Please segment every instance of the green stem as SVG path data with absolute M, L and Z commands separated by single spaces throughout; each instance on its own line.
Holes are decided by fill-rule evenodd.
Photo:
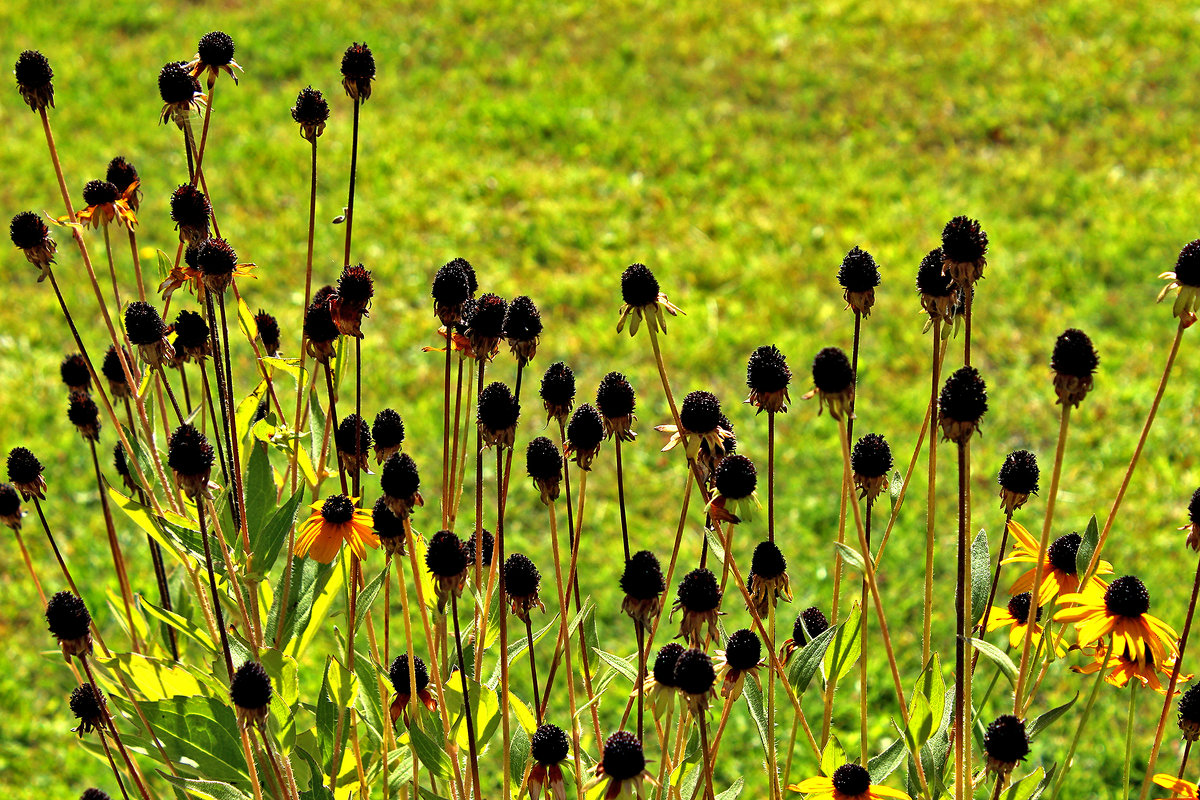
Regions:
M 1129 797 L 1130 772 L 1132 753 L 1133 725 L 1136 705 L 1138 680 L 1129 680 L 1129 698 L 1125 737 L 1125 747 L 1123 771 L 1123 786 L 1122 797 Z
M 1062 768 L 1054 785 L 1050 800 L 1056 800 L 1060 792 L 1066 777 L 1072 765 L 1072 761 L 1094 705 L 1107 668 L 1107 655 L 1105 655 L 1095 680 L 1078 724 L 1066 757 L 1062 763 Z M 1106 653 L 1113 653 L 1114 637 L 1110 635 L 1108 648 Z

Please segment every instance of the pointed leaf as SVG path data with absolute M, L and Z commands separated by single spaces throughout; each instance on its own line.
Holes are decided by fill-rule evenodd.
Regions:
M 853 669 L 861 653 L 861 625 L 862 619 L 861 608 L 854 606 L 844 621 L 839 624 L 831 646 L 825 656 L 824 663 L 826 674 L 835 684 Z
M 973 626 L 979 622 L 984 612 L 991 585 L 991 567 L 987 536 L 985 529 L 980 529 L 971 546 L 971 564 L 972 574 L 971 599 L 972 607 L 971 620 Z
M 803 694 L 822 662 L 829 646 L 841 625 L 841 623 L 829 628 L 818 636 L 810 640 L 808 644 L 794 653 L 788 667 L 788 677 L 798 695 Z
M 1065 713 L 1078 699 L 1078 691 L 1072 698 L 1072 699 L 1061 705 L 1047 711 L 1035 718 L 1028 728 L 1027 732 L 1030 739 L 1034 738 Z
M 869 760 L 868 767 L 871 784 L 882 784 L 904 761 L 907 754 L 904 737 L 899 737 L 891 745 L 880 754 Z
M 981 639 L 969 637 L 968 642 L 980 652 L 986 658 L 996 664 L 1011 684 L 1015 685 L 1018 669 L 1009 656 L 994 645 Z

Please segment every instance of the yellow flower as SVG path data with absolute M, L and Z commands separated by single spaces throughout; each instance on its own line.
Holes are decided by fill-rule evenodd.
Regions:
M 1159 800 L 1196 800 L 1200 795 L 1200 788 L 1195 784 L 1169 774 L 1159 773 L 1154 776 L 1154 783 L 1172 791 L 1170 798 L 1162 798 Z
M 1079 591 L 1076 557 L 1083 538 L 1077 533 L 1072 533 L 1058 538 L 1048 547 L 1044 564 L 1042 581 L 1038 594 L 1040 600 L 1049 601 L 1053 596 Z M 1034 565 L 1010 586 L 1010 595 L 1032 591 L 1039 551 L 1039 542 L 1025 528 L 1015 521 L 1010 521 L 1007 528 L 1015 541 L 1015 546 L 1009 557 L 1003 560 L 1003 564 L 1028 563 Z M 1106 561 L 1100 561 L 1089 585 L 1103 588 L 1106 584 L 1095 575 L 1112 574 L 1112 565 Z
M 1012 596 L 1007 606 L 993 606 L 988 617 L 987 629 L 989 632 L 1009 626 L 1009 644 L 1014 649 L 1021 648 L 1030 626 L 1029 619 L 1031 596 L 1028 591 Z M 1032 624 L 1032 642 L 1036 648 L 1045 628 L 1039 624 L 1043 609 L 1039 608 Z M 1065 645 L 1059 643 L 1059 655 L 1065 654 Z
M 372 518 L 371 513 L 355 506 L 357 499 L 338 494 L 311 505 L 313 512 L 299 529 L 295 551 L 298 556 L 308 555 L 323 563 L 331 563 L 339 551 L 343 541 L 348 543 L 356 555 L 363 559 L 366 554 L 365 545 L 377 549 L 379 541 L 372 528 Z
M 1107 646 L 1098 645 L 1091 655 L 1092 660 L 1088 664 L 1070 668 L 1077 673 L 1087 675 L 1093 674 L 1102 667 L 1111 671 L 1105 676 L 1105 682 L 1117 688 L 1124 688 L 1130 680 L 1135 678 L 1144 686 L 1164 695 L 1176 662 L 1176 655 L 1169 656 L 1166 661 L 1160 664 L 1151 658 L 1149 662 L 1142 664 L 1130 659 L 1124 650 L 1117 657 L 1109 658 Z M 1184 682 L 1191 679 L 1193 675 L 1181 673 L 1177 682 Z M 1180 694 L 1177 689 L 1173 694 Z M 1160 679 L 1165 676 L 1166 682 Z
M 859 764 L 849 763 L 836 769 L 831 777 L 814 777 L 789 786 L 790 790 L 805 793 L 810 800 L 820 800 L 827 797 L 833 800 L 875 800 L 879 798 L 892 798 L 896 800 L 912 800 L 908 795 L 900 791 L 881 785 L 871 784 L 869 772 Z
M 1071 593 L 1061 596 L 1060 602 L 1074 605 L 1056 613 L 1055 620 L 1074 623 L 1080 647 L 1103 641 L 1112 634 L 1117 649 L 1143 669 L 1165 663 L 1169 655 L 1177 654 L 1177 633 L 1162 620 L 1147 613 L 1150 605 L 1150 596 L 1144 584 L 1135 576 L 1125 576 L 1115 580 L 1103 591 L 1095 585 L 1090 586 L 1082 593 Z

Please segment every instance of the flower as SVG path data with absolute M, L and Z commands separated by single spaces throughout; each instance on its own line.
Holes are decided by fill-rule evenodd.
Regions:
M 634 263 L 627 267 L 622 275 L 621 282 L 623 305 L 621 306 L 617 328 L 618 334 L 622 331 L 627 321 L 631 319 L 630 332 L 631 336 L 635 335 L 642 321 L 646 320 L 648 325 L 655 330 L 666 332 L 664 311 L 674 316 L 683 313 L 678 307 L 671 303 L 661 291 L 657 280 L 649 268 L 640 263 Z
M 747 361 L 747 385 L 750 391 L 746 402 L 755 407 L 758 413 L 765 410 L 771 413 L 786 412 L 789 401 L 788 387 L 792 374 L 782 352 L 773 345 L 763 345 L 754 350 Z
M 1058 538 L 1047 548 L 1041 585 L 1038 591 L 1039 601 L 1048 601 L 1055 596 L 1079 591 L 1079 580 L 1077 570 L 1077 554 L 1083 538 L 1077 533 L 1071 533 Z M 1011 594 L 1032 591 L 1039 551 L 1039 541 L 1031 536 L 1027 530 L 1017 522 L 1009 520 L 1007 529 L 1014 540 L 1014 548 L 1002 564 L 1027 563 L 1034 565 L 1014 581 L 1009 590 Z M 1101 560 L 1088 585 L 1103 588 L 1107 585 L 1096 576 L 1112 573 L 1112 564 Z
M 947 223 L 942 231 L 943 272 L 951 277 L 963 291 L 969 290 L 981 277 L 986 264 L 988 237 L 978 221 L 965 216 L 956 216 Z
M 1178 703 L 1178 723 L 1182 736 L 1185 740 L 1194 742 L 1200 738 L 1200 683 L 1191 687 L 1183 693 Z
M 54 262 L 54 256 L 56 252 L 56 242 L 50 237 L 48 226 L 34 211 L 23 211 L 15 215 L 10 221 L 10 238 L 14 245 L 22 251 L 28 261 L 39 269 L 38 283 L 50 275 L 50 267 Z
M 46 604 L 45 619 L 50 632 L 58 642 L 65 658 L 69 660 L 71 656 L 86 656 L 92 653 L 91 617 L 84 601 L 76 595 L 68 591 L 58 591 Z
M 101 427 L 98 408 L 94 401 L 88 396 L 73 395 L 70 400 L 67 415 L 70 422 L 74 424 L 80 434 L 87 440 L 98 441 Z
M 1170 291 L 1176 290 L 1177 294 L 1173 307 L 1173 315 L 1188 327 L 1195 322 L 1197 308 L 1200 303 L 1200 238 L 1190 242 L 1182 248 L 1177 258 L 1175 270 L 1161 273 L 1158 277 L 1169 281 L 1156 298 L 1160 303 Z
M 893 459 L 889 444 L 881 434 L 870 433 L 863 436 L 855 443 L 851 455 L 851 461 L 854 485 L 859 489 L 860 497 L 867 500 L 868 505 L 872 505 L 882 492 L 888 488 L 888 471 L 893 467 Z
M 15 447 L 9 453 L 6 464 L 8 478 L 14 487 L 19 490 L 23 500 L 27 501 L 35 497 L 39 499 L 45 499 L 46 482 L 43 475 L 44 467 L 32 451 L 24 447 Z
M 1130 657 L 1128 645 L 1124 644 L 1116 656 L 1110 656 L 1109 649 L 1106 645 L 1098 644 L 1091 648 L 1081 648 L 1091 659 L 1081 666 L 1072 666 L 1071 671 L 1088 676 L 1103 668 L 1110 671 L 1104 677 L 1105 682 L 1117 688 L 1124 688 L 1131 679 L 1137 679 L 1140 684 L 1164 695 L 1178 658 L 1171 654 L 1163 663 L 1156 662 L 1152 654 L 1148 654 L 1146 661 L 1140 662 Z M 1189 680 L 1194 676 L 1181 672 L 1176 683 L 1181 683 Z
M 735 524 L 752 517 L 753 512 L 761 506 L 756 492 L 757 474 L 753 461 L 742 455 L 729 455 L 719 460 L 713 473 L 713 483 L 715 490 L 706 510 L 715 518 Z
M 74 729 L 80 737 L 97 729 L 105 729 L 109 727 L 106 697 L 92 683 L 86 682 L 72 690 L 69 700 L 69 705 L 80 724 Z
M 929 316 L 925 330 L 932 326 L 933 322 L 938 319 L 952 324 L 954 320 L 954 309 L 960 298 L 954 282 L 943 270 L 944 256 L 941 248 L 936 248 L 925 255 L 918 268 L 916 279 L 916 289 L 920 297 L 921 306 Z
M 15 531 L 19 531 L 24 513 L 21 507 L 21 498 L 19 492 L 9 483 L 0 483 L 0 522 L 10 527 Z
M 182 129 L 189 113 L 194 109 L 198 111 L 206 101 L 197 78 L 192 74 L 188 65 L 183 61 L 167 63 L 160 71 L 158 81 L 160 96 L 164 104 L 160 116 L 160 123 L 165 123 L 172 120 Z
M 395 453 L 385 460 L 380 479 L 380 485 L 389 509 L 401 520 L 407 519 L 414 508 L 423 506 L 424 502 L 420 490 L 420 477 L 418 468 L 414 460 L 406 453 Z
M 171 435 L 168 450 L 168 465 L 171 469 L 181 490 L 190 498 L 195 499 L 207 492 L 211 469 L 214 462 L 214 451 L 204 434 L 190 424 L 185 423 L 177 428 Z
M 561 423 L 565 422 L 572 409 L 575 393 L 575 381 L 573 371 L 563 362 L 559 361 L 552 364 L 547 369 L 542 379 L 540 387 L 540 395 L 549 419 L 555 419 Z
M 467 270 L 472 268 L 464 259 L 456 258 L 437 269 L 433 280 L 431 294 L 434 301 L 435 314 L 444 326 L 451 326 L 461 320 L 464 306 L 471 296 L 470 281 Z
M 601 416 L 594 406 L 584 403 L 576 409 L 566 428 L 566 440 L 565 454 L 583 470 L 588 471 L 604 440 L 604 426 Z
M 295 103 L 291 110 L 291 116 L 300 126 L 302 137 L 315 144 L 315 140 L 323 133 L 330 115 L 329 107 L 321 92 L 309 86 L 299 92 Z
M 659 560 L 651 551 L 645 550 L 634 553 L 626 563 L 620 581 L 620 587 L 624 594 L 622 611 L 644 626 L 651 627 L 661 611 L 662 594 L 666 591 L 666 584 Z
M 295 554 L 301 557 L 307 555 L 323 563 L 331 563 L 345 540 L 360 559 L 366 557 L 366 546 L 378 548 L 379 541 L 372 528 L 372 521 L 369 512 L 355 506 L 358 499 L 338 494 L 310 505 L 313 512 L 301 526 L 296 539 Z
M 176 187 L 170 198 L 170 215 L 179 233 L 180 240 L 184 245 L 201 241 L 209 237 L 212 210 L 210 202 L 206 194 L 189 182 Z
M 875 300 L 875 289 L 881 282 L 878 267 L 872 255 L 856 246 L 850 250 L 841 263 L 838 273 L 838 280 L 843 289 L 847 306 L 864 317 L 869 316 Z
M 717 651 L 716 673 L 722 684 L 721 697 L 736 700 L 741 696 L 746 675 L 757 676 L 757 671 L 763 664 L 761 659 L 762 643 L 757 633 L 749 629 L 740 629 L 729 635 L 724 651 Z
M 178 315 L 173 326 L 176 336 L 173 346 L 178 360 L 199 362 L 212 354 L 212 348 L 209 328 L 206 320 L 201 314 L 187 310 L 181 310 Z
M 824 613 L 816 605 L 807 608 L 798 615 L 794 623 L 792 637 L 784 642 L 780 650 L 781 660 L 786 661 L 796 650 L 801 649 L 811 640 L 819 636 L 829 628 L 829 623 Z
M 788 787 L 791 790 L 806 793 L 810 800 L 819 800 L 826 798 L 833 800 L 877 800 L 877 798 L 894 798 L 898 800 L 911 800 L 907 794 L 884 786 L 870 783 L 870 775 L 867 769 L 856 763 L 847 763 L 837 768 L 831 777 L 813 777 Z
M 1083 331 L 1071 328 L 1060 334 L 1053 349 L 1051 367 L 1055 373 L 1054 384 L 1059 403 L 1068 404 L 1078 407 L 1093 385 L 1093 374 L 1098 366 L 1099 360 L 1091 340 Z
M 1001 776 L 1001 780 L 1005 781 L 1018 762 L 1024 760 L 1029 753 L 1029 738 L 1024 721 L 1012 714 L 1002 714 L 989 724 L 983 736 L 983 744 L 987 759 L 987 768 Z
M 529 623 L 529 611 L 535 607 L 544 611 L 545 607 L 539 596 L 540 574 L 533 561 L 522 553 L 512 553 L 506 559 L 502 568 L 504 591 L 508 596 L 512 613 L 519 619 Z
M 698 458 L 711 470 L 726 454 L 726 440 L 732 437 L 732 433 L 721 425 L 723 416 L 719 400 L 713 393 L 706 391 L 693 391 L 688 394 L 679 408 L 679 425 L 667 424 L 656 426 L 655 430 L 671 434 L 667 443 L 662 449 L 663 453 L 671 450 L 687 436 L 687 458 L 692 459 Z
M 836 420 L 841 420 L 850 410 L 854 396 L 854 374 L 850 361 L 841 349 L 834 347 L 827 347 L 818 352 L 812 364 L 812 373 L 814 389 L 804 395 L 803 400 L 817 395 L 819 403 L 819 413 L 827 405 L 831 415 Z
M 1028 450 L 1017 450 L 1007 455 L 998 473 L 998 482 L 1000 486 L 1001 508 L 1010 516 L 1025 504 L 1031 494 L 1036 494 L 1038 490 L 1039 469 L 1036 456 Z
M 115 399 L 123 399 L 132 397 L 132 392 L 127 381 L 124 369 L 122 365 L 122 356 L 131 365 L 128 352 L 123 346 L 119 354 L 115 346 L 110 344 L 102 361 L 101 372 L 109 383 L 110 392 Z
M 370 98 L 372 87 L 371 82 L 375 79 L 376 65 L 372 52 L 365 42 L 361 44 L 354 42 L 344 53 L 341 64 L 341 72 L 343 76 L 342 86 L 351 99 L 356 101 L 360 100 L 365 101 Z
M 372 517 L 373 529 L 385 552 L 389 556 L 406 554 L 404 522 L 388 508 L 386 497 L 381 495 L 376 501 L 372 510 Z
M 337 353 L 335 343 L 341 333 L 333 319 L 329 304 L 329 298 L 333 291 L 333 287 L 325 287 L 328 292 L 323 289 L 315 293 L 305 314 L 303 326 L 303 331 L 306 342 L 306 352 L 320 363 L 324 364 Z
M 1196 784 L 1169 774 L 1161 773 L 1154 775 L 1154 783 L 1170 790 L 1172 794 L 1170 798 L 1163 798 L 1160 800 L 1195 800 L 1200 797 L 1200 787 Z
M 188 272 L 190 279 L 202 282 L 206 289 L 217 294 L 224 292 L 236 277 L 249 276 L 256 264 L 250 263 L 239 263 L 237 253 L 226 240 L 219 238 L 205 238 L 195 243 L 195 249 L 192 255 L 194 266 Z
M 531 298 L 523 295 L 515 298 L 508 306 L 502 326 L 503 335 L 507 342 L 519 365 L 524 366 L 535 356 L 540 335 L 544 329 L 539 310 Z
M 265 728 L 269 706 L 273 693 L 270 677 L 261 663 L 254 661 L 246 661 L 235 671 L 230 681 L 229 695 L 234 705 L 239 724 L 244 730 L 253 727 Z
M 1149 613 L 1150 595 L 1142 581 L 1134 576 L 1124 576 L 1115 580 L 1103 591 L 1093 583 L 1080 592 L 1063 594 L 1060 598 L 1060 603 L 1075 605 L 1056 612 L 1054 620 L 1074 623 L 1076 629 L 1077 639 L 1080 647 L 1102 641 L 1111 634 L 1116 642 L 1124 642 L 1125 655 L 1140 667 L 1155 664 L 1163 665 L 1168 656 L 1178 654 L 1177 634 L 1169 625 Z
M 619 797 L 640 795 L 642 781 L 648 781 L 657 787 L 657 783 L 646 767 L 646 762 L 642 744 L 635 734 L 625 731 L 619 731 L 610 735 L 604 745 L 601 761 L 595 767 L 595 777 L 585 786 L 585 792 L 607 783 L 603 793 L 604 800 L 615 800 Z
M 541 724 L 530 738 L 532 758 L 534 762 L 527 783 L 530 798 L 538 798 L 542 796 L 544 788 L 548 785 L 554 800 L 565 800 L 565 784 L 560 764 L 565 761 L 570 752 L 570 742 L 565 731 L 554 724 Z
M 674 681 L 684 698 L 687 708 L 693 715 L 698 716 L 704 713 L 708 707 L 710 697 L 715 694 L 714 688 L 716 680 L 716 674 L 712 660 L 702 649 L 694 648 L 683 651 L 676 660 Z
M 500 382 L 494 382 L 483 388 L 479 395 L 477 411 L 477 424 L 485 446 L 513 447 L 516 427 L 520 413 L 520 405 L 508 386 Z
M 1012 596 L 1006 606 L 993 606 L 989 615 L 987 628 L 988 632 L 1009 626 L 1009 645 L 1015 649 L 1022 647 L 1026 634 L 1030 627 L 1029 617 L 1031 600 L 1031 594 L 1027 591 Z M 1036 645 L 1045 629 L 1039 623 L 1042 617 L 1043 607 L 1039 607 L 1032 624 L 1032 642 Z M 1065 654 L 1065 647 L 1060 642 L 1058 655 Z M 1048 595 L 1039 595 L 1039 600 L 1049 600 Z
M 113 184 L 122 195 L 126 198 L 129 208 L 136 212 L 140 204 L 141 199 L 140 178 L 135 166 L 122 156 L 116 156 L 108 163 L 105 179 Z
M 377 464 L 381 464 L 400 451 L 401 446 L 405 437 L 405 427 L 401 417 L 394 409 L 386 408 L 377 413 L 372 426 L 371 432 L 373 439 Z
M 370 429 L 365 420 L 352 412 L 340 421 L 334 436 L 340 467 L 350 473 L 357 473 L 360 469 L 369 473 L 368 460 L 368 452 L 371 446 L 371 436 Z
M 786 570 L 787 562 L 779 548 L 774 542 L 765 540 L 756 545 L 752 556 L 750 573 L 747 580 L 747 589 L 754 607 L 760 618 L 767 616 L 771 606 L 776 605 L 780 598 L 790 602 L 792 598 L 789 578 Z
M 474 305 L 466 332 L 466 338 L 477 359 L 491 359 L 498 350 L 498 344 L 503 334 L 503 326 L 507 311 L 507 302 L 502 298 L 490 292 L 481 296 Z
M 130 202 L 131 195 L 137 191 L 137 183 L 132 184 L 122 192 L 115 184 L 107 180 L 91 180 L 85 186 L 82 193 L 85 207 L 76 213 L 77 220 L 84 226 L 99 229 L 107 225 L 115 220 L 121 226 L 131 229 L 137 227 L 137 219 Z M 66 222 L 70 219 L 69 215 L 59 218 L 59 222 Z
M 198 43 L 196 56 L 188 65 L 193 76 L 198 77 L 206 73 L 208 85 L 211 88 L 220 72 L 225 72 L 237 85 L 238 79 L 232 68 L 242 71 L 242 67 L 234 60 L 235 43 L 229 35 L 221 31 L 212 31 L 202 36 Z
M 466 583 L 470 561 L 470 554 L 466 544 L 451 531 L 443 530 L 436 533 L 429 542 L 426 554 L 426 565 L 434 580 L 439 613 L 445 613 L 445 606 L 451 597 L 460 597 Z
M 616 437 L 622 441 L 632 441 L 637 435 L 632 429 L 632 424 L 636 419 L 635 411 L 636 397 L 634 388 L 622 373 L 613 371 L 608 373 L 601 381 L 596 392 L 596 406 L 603 420 L 606 438 Z
M 330 298 L 330 309 L 333 320 L 342 334 L 361 339 L 363 335 L 361 331 L 362 318 L 368 315 L 368 309 L 374 294 L 373 280 L 370 272 L 361 264 L 345 267 L 339 279 L 335 292 Z
M 254 318 L 256 331 L 263 347 L 264 355 L 268 357 L 276 356 L 280 350 L 280 330 L 277 318 L 260 308 Z
M 174 357 L 174 350 L 167 338 L 169 330 L 155 306 L 142 301 L 134 301 L 127 306 L 125 312 L 125 324 L 130 343 L 137 347 L 140 358 L 151 368 L 159 367 Z
M 946 381 L 939 395 L 939 422 L 945 439 L 958 443 L 965 443 L 979 427 L 981 419 L 988 409 L 986 384 L 979 373 L 974 367 L 964 366 L 955 371 Z
M 1185 530 L 1189 531 L 1186 541 L 1187 546 L 1194 550 L 1200 551 L 1200 489 L 1197 489 L 1193 494 L 1188 506 L 1188 524 L 1180 527 L 1179 530 Z
M 526 461 L 527 473 L 539 490 L 541 502 L 548 505 L 558 498 L 560 491 L 560 484 L 563 478 L 563 458 L 554 444 L 548 437 L 540 436 L 530 441 L 526 451 Z
M 418 656 L 414 656 L 410 674 L 409 655 L 405 653 L 396 657 L 390 666 L 388 674 L 396 696 L 390 707 L 390 714 L 393 725 L 403 715 L 405 726 L 411 724 L 409 706 L 414 693 L 411 678 L 415 678 L 415 694 L 424 706 L 431 712 L 437 710 L 437 702 L 429 690 L 429 675 L 425 662 Z
M 676 694 L 674 690 L 678 688 L 675 682 L 675 666 L 679 657 L 686 649 L 678 642 L 670 642 L 662 647 L 656 655 L 650 673 L 642 683 L 641 690 L 645 698 L 656 718 L 671 708 Z M 634 695 L 638 692 L 635 688 Z
M 477 531 L 475 535 L 466 537 L 466 542 L 469 564 L 474 564 L 476 557 L 476 536 L 480 543 L 480 562 L 482 567 L 490 567 L 495 553 L 495 539 L 493 534 L 485 529 Z
M 18 90 L 26 104 L 34 111 L 43 111 L 47 106 L 54 107 L 53 96 L 53 71 L 48 60 L 40 51 L 26 50 L 20 53 L 14 67 Z
M 682 610 L 681 628 L 679 636 L 695 647 L 703 647 L 716 636 L 718 619 L 721 614 L 719 607 L 722 594 L 715 576 L 709 569 L 699 568 L 686 574 L 678 586 L 677 598 L 672 610 L 672 617 L 675 610 Z

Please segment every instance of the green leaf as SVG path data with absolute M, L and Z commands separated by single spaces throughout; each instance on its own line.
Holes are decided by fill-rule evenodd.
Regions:
M 184 791 L 189 795 L 204 800 L 249 800 L 249 795 L 230 784 L 225 782 L 179 777 L 166 773 L 161 770 L 156 770 L 161 777 L 173 785 Z
M 358 594 L 355 617 L 355 629 L 361 629 L 365 620 L 385 581 L 388 577 L 389 569 L 385 568 L 380 570 L 372 580 L 368 582 Z
M 1001 796 L 1005 800 L 1029 800 L 1037 788 L 1044 774 L 1043 768 L 1037 767 L 1034 771 L 1011 783 Z
M 820 770 L 823 775 L 832 776 L 835 770 L 847 762 L 846 753 L 836 734 L 831 734 L 821 754 L 820 765 Z
M 1018 669 L 1009 656 L 994 645 L 981 639 L 968 637 L 968 642 L 980 652 L 986 658 L 996 664 L 1011 684 L 1015 685 Z
M 901 737 L 895 740 L 888 748 L 878 755 L 868 761 L 868 770 L 870 774 L 870 783 L 875 784 L 882 784 L 904 761 L 907 753 L 905 739 Z
M 798 695 L 803 694 L 822 662 L 828 647 L 841 626 L 840 624 L 831 627 L 816 637 L 811 639 L 808 644 L 794 653 L 788 668 L 788 677 Z
M 240 441 L 245 438 L 250 429 L 253 418 L 263 397 L 266 393 L 267 385 L 265 380 L 260 380 L 252 392 L 243 399 L 236 408 L 235 415 L 237 434 Z M 244 449 L 242 458 L 245 458 Z
M 510 744 L 510 776 L 514 785 L 520 786 L 523 779 L 526 766 L 530 760 L 531 750 L 531 742 L 523 726 L 518 725 L 513 728 Z
M 856 550 L 844 543 L 840 542 L 834 542 L 835 550 L 851 568 L 855 569 L 861 573 L 865 572 L 865 563 L 861 554 Z
M 297 518 L 304 490 L 300 489 L 278 508 L 266 523 L 257 530 L 251 530 L 251 550 L 253 554 L 250 565 L 252 571 L 247 577 L 251 580 L 261 581 L 270 573 Z M 256 453 L 261 452 L 258 448 L 253 448 Z M 272 487 L 272 502 L 274 492 Z
M 1028 735 L 1030 739 L 1034 738 L 1065 713 L 1078 699 L 1078 691 L 1072 699 L 1061 705 L 1047 711 L 1035 718 L 1028 728 Z
M 1081 570 L 1085 569 L 1090 562 L 1097 546 L 1099 538 L 1099 531 L 1096 516 L 1092 515 L 1089 521 L 1084 535 L 1077 551 L 1076 560 L 1077 568 Z
M 179 663 L 167 659 L 151 658 L 140 654 L 118 653 L 109 658 L 95 657 L 94 662 L 102 668 L 96 672 L 103 686 L 110 694 L 123 691 L 118 681 L 106 680 L 109 670 L 120 674 L 131 687 L 136 688 L 145 700 L 154 701 L 172 697 L 187 697 L 204 694 L 218 697 L 227 692 L 226 688 L 212 677 Z
M 923 694 L 915 694 L 909 706 L 909 717 L 904 733 L 904 737 L 910 751 L 919 752 L 920 748 L 928 741 L 934 730 L 935 721 L 930 704 Z
M 985 529 L 980 529 L 971 546 L 971 568 L 972 572 L 971 593 L 972 611 L 971 615 L 972 625 L 978 624 L 983 615 L 991 587 L 991 567 L 987 536 Z
M 139 598 L 141 606 L 146 613 L 178 631 L 202 646 L 210 653 L 216 653 L 218 648 L 212 641 L 207 632 L 198 628 L 189 620 L 171 611 L 167 611 L 155 605 L 143 596 Z
M 744 785 L 744 778 L 738 777 L 732 785 L 728 789 L 716 795 L 716 800 L 737 800 L 741 795 Z
M 928 700 L 932 716 L 936 720 L 940 720 L 943 714 L 945 693 L 946 691 L 944 679 L 942 675 L 939 654 L 933 653 L 929 662 L 919 677 L 914 688 L 914 694 L 921 694 Z
M 594 650 L 599 658 L 614 669 L 633 685 L 636 685 L 638 676 L 637 675 L 638 667 L 636 663 L 637 655 L 634 654 L 628 657 L 623 657 L 598 649 Z
M 835 684 L 843 677 L 851 671 L 861 654 L 861 625 L 862 619 L 861 608 L 854 606 L 845 620 L 838 625 L 832 644 L 824 659 L 825 672 Z
M 260 651 L 260 662 L 265 668 L 274 688 L 270 708 L 274 728 L 278 733 L 282 748 L 285 753 L 290 752 L 294 744 L 296 733 L 295 717 L 299 704 L 298 668 L 297 661 L 273 648 Z
M 160 249 L 156 251 L 156 261 L 160 282 L 168 277 L 173 268 L 174 263 L 168 255 Z
M 249 778 L 239 737 L 236 717 L 232 708 L 220 700 L 202 696 L 164 698 L 156 701 L 141 701 L 139 705 L 150 721 L 165 749 L 177 763 L 185 759 L 194 762 L 196 771 L 207 778 L 218 781 L 233 781 L 248 786 Z M 113 694 L 110 700 L 123 706 L 127 703 L 120 695 Z
M 771 744 L 773 733 L 768 726 L 762 693 L 757 683 L 751 679 L 744 682 L 743 693 L 762 744 L 764 756 Z

